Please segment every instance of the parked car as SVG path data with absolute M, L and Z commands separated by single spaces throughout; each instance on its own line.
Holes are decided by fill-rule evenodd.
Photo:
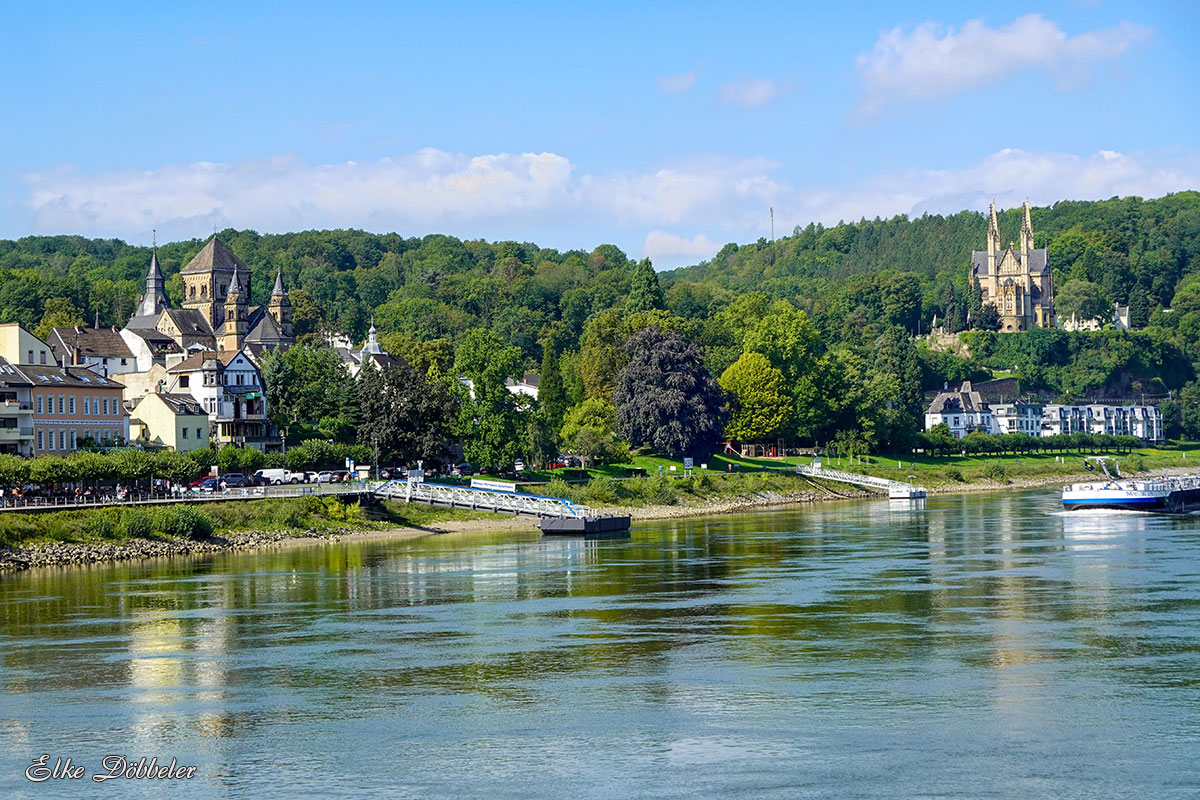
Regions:
M 381 469 L 379 475 L 381 479 L 388 480 L 397 480 L 406 478 L 408 473 L 408 468 L 404 467 L 387 467 Z
M 524 471 L 525 467 L 523 460 L 518 459 L 513 462 L 513 471 L 518 473 Z
M 349 481 L 349 473 L 345 470 L 327 470 L 319 473 L 317 479 L 318 483 L 343 483 Z
M 228 488 L 243 488 L 253 486 L 253 482 L 243 474 L 239 473 L 229 473 L 218 478 L 218 482 Z
M 475 468 L 470 463 L 463 463 L 454 466 L 451 470 L 449 474 L 454 477 L 458 478 L 467 477 L 476 474 Z
M 191 486 L 191 491 L 197 493 L 211 493 L 219 490 L 219 479 L 214 477 L 208 477 L 195 482 Z

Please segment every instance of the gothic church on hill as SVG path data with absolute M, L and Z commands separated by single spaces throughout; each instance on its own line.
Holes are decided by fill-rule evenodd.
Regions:
M 235 351 L 247 348 L 256 354 L 266 349 L 285 348 L 294 344 L 291 304 L 283 285 L 281 272 L 277 273 L 271 297 L 265 306 L 250 306 L 250 270 L 215 234 L 181 271 L 184 298 L 181 308 L 173 308 L 165 294 L 164 281 L 155 250 L 152 256 L 143 299 L 121 334 L 138 357 L 140 370 L 143 354 L 160 363 L 168 353 L 180 353 L 197 346 L 206 350 Z
M 1000 330 L 1006 332 L 1028 330 L 1035 327 L 1055 327 L 1056 321 L 1053 304 L 1052 278 L 1045 248 L 1034 249 L 1029 203 L 1027 199 L 1024 205 L 1019 250 L 1010 242 L 1007 249 L 1002 249 L 995 203 L 990 206 L 986 251 L 972 251 L 971 279 L 978 279 L 982 293 L 982 303 L 993 305 L 998 310 L 1001 321 Z

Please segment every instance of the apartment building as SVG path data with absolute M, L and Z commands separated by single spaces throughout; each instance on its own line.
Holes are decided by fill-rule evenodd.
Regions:
M 0 357 L 0 452 L 27 457 L 33 455 L 33 407 L 31 397 L 32 384 L 24 374 L 7 360 Z
M 29 380 L 32 409 L 33 455 L 65 455 L 77 449 L 79 441 L 90 440 L 103 445 L 121 444 L 129 439 L 129 419 L 123 407 L 121 384 L 83 368 L 66 368 L 54 366 L 21 365 L 16 368 Z

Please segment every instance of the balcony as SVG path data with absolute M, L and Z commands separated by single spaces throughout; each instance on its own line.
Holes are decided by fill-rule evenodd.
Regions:
M 9 442 L 18 441 L 22 439 L 32 439 L 33 435 L 33 427 L 0 427 L 0 442 Z
M 13 412 L 23 412 L 32 413 L 33 409 L 32 402 L 15 400 L 4 400 L 0 402 L 0 414 L 9 414 Z

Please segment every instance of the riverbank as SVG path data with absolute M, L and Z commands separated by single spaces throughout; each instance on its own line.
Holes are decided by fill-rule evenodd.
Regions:
M 67 566 L 128 559 L 140 559 L 271 548 L 319 545 L 346 540 L 404 540 L 444 534 L 534 529 L 533 519 L 481 513 L 411 507 L 411 523 L 392 525 L 356 520 L 349 524 L 321 529 L 290 529 L 235 531 L 192 538 L 167 536 L 133 537 L 120 541 L 38 541 L 0 547 L 0 572 L 47 566 Z M 845 500 L 879 498 L 877 494 L 838 485 L 807 482 L 812 488 L 801 491 L 781 492 L 767 490 L 748 493 L 735 498 L 705 498 L 684 494 L 681 500 L 668 504 L 640 506 L 596 505 L 596 510 L 609 514 L 628 514 L 634 522 L 740 513 Z M 1068 474 L 1018 476 L 1001 480 L 991 479 L 929 487 L 931 496 L 1017 490 L 1057 486 L 1096 479 L 1096 473 L 1080 472 Z M 1185 475 L 1200 471 L 1196 466 L 1157 470 L 1152 475 Z

